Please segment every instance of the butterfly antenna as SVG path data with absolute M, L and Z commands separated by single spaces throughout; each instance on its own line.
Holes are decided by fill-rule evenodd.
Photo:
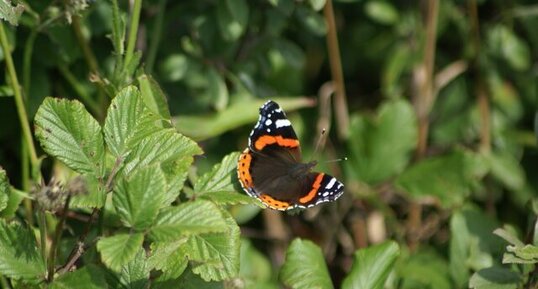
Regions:
M 326 130 L 324 127 L 323 129 L 322 129 L 313 153 L 313 156 L 317 158 L 318 155 L 317 155 L 322 142 L 324 141 Z
M 325 163 L 330 163 L 343 161 L 347 161 L 349 159 L 346 157 L 342 157 L 344 158 L 340 158 L 331 160 L 325 161 Z

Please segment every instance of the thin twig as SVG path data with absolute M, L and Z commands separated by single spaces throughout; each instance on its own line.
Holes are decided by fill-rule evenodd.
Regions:
M 47 282 L 52 282 L 54 278 L 55 268 L 55 262 L 58 246 L 60 241 L 67 215 L 67 210 L 68 212 L 71 197 L 72 196 L 68 195 L 65 202 L 60 221 L 56 224 L 54 239 L 53 239 L 49 253 L 49 264 L 48 271 Z
M 61 275 L 67 272 L 69 272 L 74 265 L 77 261 L 83 254 L 85 250 L 85 241 L 90 231 L 91 227 L 98 215 L 100 209 L 96 207 L 93 209 L 88 222 L 83 232 L 80 236 L 75 246 L 72 250 L 69 256 L 65 265 L 58 270 L 58 274 Z M 113 168 L 112 169 L 105 184 L 106 194 L 112 190 L 112 184 L 114 178 L 118 172 L 122 162 L 123 162 L 123 157 L 117 158 Z
M 334 16 L 334 12 L 332 4 L 332 0 L 327 0 L 324 10 L 324 14 L 327 24 L 327 28 L 328 28 L 326 40 L 328 49 L 329 60 L 332 78 L 335 83 L 335 108 L 336 112 L 335 115 L 338 125 L 336 126 L 339 138 L 343 140 L 347 139 L 349 129 L 349 118 L 346 94 L 344 80 L 342 65 L 337 34 L 337 30 Z

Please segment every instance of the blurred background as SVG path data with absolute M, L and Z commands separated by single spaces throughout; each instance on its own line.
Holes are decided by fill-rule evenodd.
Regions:
M 46 96 L 80 99 L 100 122 L 113 92 L 142 76 L 157 84 L 167 97 L 176 129 L 200 143 L 205 153 L 191 170 L 205 173 L 226 154 L 246 148 L 248 134 L 256 122 L 259 105 L 272 98 L 285 109 L 301 141 L 305 160 L 319 159 L 318 169 L 336 176 L 347 186 L 342 198 L 295 215 L 245 206 L 230 208 L 242 230 L 244 241 L 242 268 L 262 288 L 278 288 L 276 277 L 288 244 L 295 236 L 312 240 L 322 248 L 333 281 L 337 288 L 352 265 L 354 251 L 391 239 L 400 245 L 401 255 L 387 286 L 391 288 L 468 288 L 471 275 L 486 268 L 499 268 L 532 279 L 532 267 L 501 267 L 506 243 L 491 232 L 501 227 L 527 244 L 538 242 L 536 230 L 538 167 L 537 133 L 538 85 L 538 4 L 534 1 L 439 0 L 419 1 L 349 0 L 257 0 L 143 1 L 134 58 L 141 60 L 134 77 L 114 74 L 115 45 L 110 36 L 115 25 L 127 25 L 133 2 L 118 0 L 123 23 L 113 23 L 110 1 L 58 0 L 29 1 L 18 26 L 8 30 L 31 118 Z M 0 87 L 0 147 L 0 162 L 15 187 L 22 187 L 21 135 L 11 89 L 6 85 Z M 328 132 L 320 152 L 313 156 L 313 150 L 323 128 Z M 347 162 L 323 162 L 347 156 Z M 48 158 L 44 166 L 52 166 Z

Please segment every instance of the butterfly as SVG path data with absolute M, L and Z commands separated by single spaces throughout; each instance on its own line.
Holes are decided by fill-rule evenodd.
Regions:
M 309 208 L 321 203 L 333 201 L 339 198 L 344 193 L 344 185 L 334 177 L 320 172 L 312 172 L 313 168 L 317 165 L 317 161 L 302 163 L 300 143 L 292 126 L 285 113 L 276 102 L 269 100 L 260 107 L 259 119 L 249 136 L 248 146 L 239 157 L 237 169 L 238 178 L 244 191 L 250 196 L 258 199 L 266 206 L 272 209 L 283 211 L 298 208 Z

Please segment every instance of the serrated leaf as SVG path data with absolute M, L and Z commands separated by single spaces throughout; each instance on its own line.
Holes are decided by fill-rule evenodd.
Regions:
M 98 178 L 103 176 L 105 157 L 104 143 L 100 125 L 85 109 L 81 102 L 74 100 L 70 100 L 47 97 L 41 105 L 38 110 L 35 117 L 35 133 L 43 148 L 48 154 L 57 158 L 72 169 L 82 174 L 91 174 Z
M 258 109 L 266 100 L 252 100 L 232 104 L 222 111 L 216 113 L 205 115 L 188 115 L 175 117 L 174 122 L 178 131 L 195 140 L 204 140 L 221 134 L 227 131 L 243 125 L 250 124 L 254 125 L 259 113 Z M 288 112 L 304 107 L 312 106 L 313 102 L 307 98 L 274 98 L 273 100 L 277 102 Z
M 146 254 L 143 248 L 139 248 L 134 257 L 130 262 L 125 265 L 121 267 L 121 271 L 114 274 L 115 279 L 110 288 L 131 289 L 147 289 L 149 281 L 150 273 L 150 269 L 147 263 Z
M 519 274 L 508 269 L 503 268 L 499 267 L 493 267 L 489 268 L 483 269 L 473 274 L 469 282 L 469 287 L 476 289 L 513 289 L 518 288 L 521 281 Z
M 143 74 L 137 77 L 140 86 L 141 96 L 145 104 L 149 109 L 153 113 L 158 115 L 162 118 L 166 120 L 170 120 L 171 115 L 168 107 L 168 103 L 165 95 L 163 91 L 159 85 L 150 75 Z
M 16 212 L 24 198 L 29 198 L 28 193 L 24 192 L 11 188 L 10 190 L 9 199 L 6 208 L 4 208 L 4 210 L 0 212 L 0 217 L 7 219 L 10 219 L 14 217 Z
M 319 289 L 334 288 L 321 250 L 317 245 L 307 240 L 295 239 L 290 245 L 286 254 L 286 259 L 280 273 L 280 280 L 287 286 L 294 289 L 308 289 L 306 288 Z
M 120 91 L 112 101 L 109 107 L 104 127 L 105 140 L 109 149 L 114 156 L 119 157 L 126 157 L 137 144 L 143 139 L 156 132 L 157 128 L 156 123 L 159 119 L 156 115 L 151 113 L 144 103 L 137 88 L 133 86 L 128 86 Z
M 217 191 L 215 192 L 208 193 L 200 196 L 201 199 L 209 200 L 219 205 L 235 205 L 240 204 L 245 205 L 250 204 L 259 206 L 261 209 L 266 207 L 258 201 L 256 199 L 241 193 L 225 191 Z
M 196 142 L 178 133 L 173 129 L 162 129 L 141 140 L 126 159 L 126 162 L 124 168 L 124 174 L 128 175 L 136 167 L 142 168 L 143 167 L 184 158 L 186 162 L 191 157 L 202 153 L 202 151 Z
M 164 202 L 166 190 L 166 183 L 164 174 L 159 167 L 148 167 L 143 169 L 137 170 L 129 177 L 123 179 L 116 187 L 113 196 L 113 203 L 122 221 L 128 226 L 138 230 L 142 230 L 148 227 L 152 224 L 156 217 L 160 208 L 164 206 Z
M 183 187 L 188 174 L 189 169 L 194 160 L 194 158 L 190 156 L 185 157 L 181 157 L 177 159 L 173 160 L 166 161 L 161 164 L 161 168 L 166 177 L 167 188 L 163 205 L 168 205 L 175 201 L 179 195 Z
M 239 270 L 240 236 L 240 232 L 239 228 L 231 216 L 225 213 L 223 219 L 225 222 L 224 227 L 226 231 L 222 233 L 215 233 L 196 235 L 190 237 L 184 249 L 190 261 L 192 261 L 192 271 L 206 281 L 219 281 L 226 280 L 237 277 Z
M 104 272 L 100 268 L 92 264 L 88 264 L 80 269 L 65 274 L 54 280 L 50 287 L 52 289 L 98 289 L 107 288 L 106 281 L 104 277 Z
M 194 187 L 194 191 L 198 194 L 204 194 L 212 192 L 223 191 L 235 191 L 233 184 L 236 178 L 236 174 L 237 164 L 239 156 L 239 152 L 234 152 L 227 155 L 222 159 L 222 161 L 214 166 L 211 171 L 205 174 L 197 180 Z
M 7 180 L 7 175 L 4 169 L 0 167 L 0 212 L 4 210 L 8 205 L 9 197 L 11 193 L 11 190 L 8 179 Z
M 507 251 L 511 253 L 514 253 L 517 257 L 522 259 L 531 261 L 538 262 L 538 247 L 528 244 L 524 246 L 507 246 Z
M 177 240 L 187 235 L 214 232 L 222 232 L 226 230 L 226 224 L 219 208 L 211 202 L 202 200 L 183 203 L 178 206 L 163 209 L 159 214 L 155 223 L 152 227 L 150 232 L 151 236 L 154 240 Z
M 85 177 L 88 194 L 78 194 L 72 197 L 70 204 L 70 208 L 100 208 L 104 206 L 106 199 L 106 192 L 103 184 L 94 178 L 92 177 Z
M 389 275 L 400 252 L 398 244 L 392 241 L 389 241 L 384 243 L 359 250 L 354 255 L 354 262 L 352 268 L 343 282 L 342 289 L 379 289 L 384 288 L 384 285 Z
M 408 163 L 412 152 L 416 146 L 417 128 L 417 122 L 415 113 L 411 105 L 406 100 L 395 100 L 384 103 L 379 110 L 377 117 L 373 118 L 368 118 L 360 115 L 356 115 L 352 117 L 350 128 L 350 137 L 348 141 L 348 145 L 351 155 L 346 165 L 350 167 L 349 171 L 356 175 L 356 177 L 370 184 L 376 184 L 402 171 Z
M 3 220 L 0 220 L 0 274 L 15 279 L 24 279 L 33 280 L 45 277 L 45 267 L 42 256 L 36 245 L 35 238 L 31 231 L 23 227 L 16 223 L 8 224 Z
M 142 244 L 144 239 L 144 235 L 140 233 L 133 234 L 120 234 L 108 237 L 101 238 L 97 243 L 97 250 L 100 252 L 102 261 L 107 265 L 107 267 L 115 271 L 120 271 L 125 265 L 133 260 L 138 251 L 142 248 Z
M 12 4 L 10 0 L 3 0 L 1 1 L 0 2 L 0 19 L 7 21 L 12 25 L 17 25 L 22 13 L 25 9 L 24 5 L 20 4 L 16 4 L 16 6 L 12 6 Z
M 152 251 L 151 255 L 148 259 L 148 265 L 153 269 L 161 270 L 167 277 L 167 279 L 174 279 L 179 277 L 183 273 L 186 268 L 188 264 L 187 259 L 181 247 L 185 245 L 188 239 L 184 238 L 176 241 L 163 243 L 152 243 L 151 247 Z
M 461 150 L 457 150 L 448 155 L 429 158 L 419 162 L 402 173 L 396 180 L 396 185 L 405 191 L 412 197 L 418 199 L 426 197 L 433 197 L 438 199 L 443 207 L 449 207 L 462 204 L 464 200 L 470 193 L 476 181 L 483 177 L 487 170 L 487 167 L 483 159 L 479 155 L 469 151 Z

